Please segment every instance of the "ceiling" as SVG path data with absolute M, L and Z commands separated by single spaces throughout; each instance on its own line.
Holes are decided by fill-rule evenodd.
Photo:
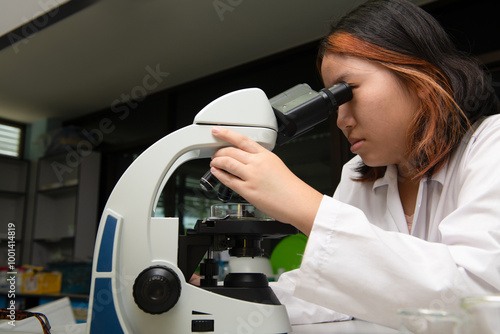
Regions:
M 158 0 L 100 0 L 66 17 L 63 11 L 41 9 L 42 4 L 57 3 L 63 7 L 70 4 L 67 0 L 37 1 L 38 8 L 33 8 L 33 0 L 3 0 L 0 4 L 0 22 L 9 26 L 0 26 L 0 34 L 5 42 L 9 30 L 26 23 L 23 31 L 36 32 L 24 39 L 18 37 L 15 44 L 0 49 L 0 118 L 18 122 L 31 123 L 44 118 L 69 119 L 110 107 L 113 103 L 163 90 L 319 39 L 328 31 L 329 22 L 364 0 L 275 0 L 271 1 L 259 0 L 186 0 L 180 1 Z M 30 24 L 27 18 L 34 17 L 33 11 L 41 16 Z M 419 5 L 431 0 L 413 0 Z M 59 16 L 60 20 L 53 24 L 47 24 Z M 28 7 L 33 13 L 24 14 Z

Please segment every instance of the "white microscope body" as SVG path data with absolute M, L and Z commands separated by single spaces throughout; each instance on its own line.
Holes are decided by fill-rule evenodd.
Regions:
M 246 296 L 241 298 L 232 297 L 190 284 L 186 281 L 185 263 L 180 264 L 178 218 L 159 218 L 153 217 L 160 192 L 177 167 L 190 160 L 210 157 L 217 149 L 229 145 L 210 134 L 214 125 L 221 125 L 245 135 L 271 151 L 276 143 L 282 144 L 307 131 L 324 120 L 341 105 L 352 98 L 351 88 L 345 83 L 341 83 L 317 93 L 305 84 L 296 86 L 270 100 L 261 89 L 251 88 L 233 92 L 216 99 L 197 114 L 192 125 L 185 127 L 166 136 L 151 146 L 134 161 L 119 180 L 109 198 L 101 218 L 95 246 L 86 334 L 137 333 L 210 333 L 227 334 L 244 333 L 267 334 L 289 333 L 291 329 L 285 307 L 278 302 L 269 287 L 258 302 Z M 231 229 L 230 225 L 219 224 L 224 228 Z M 252 284 L 250 294 L 257 292 Z M 265 230 L 272 225 L 263 225 Z
M 94 254 L 87 333 L 190 333 L 194 332 L 223 333 L 289 333 L 291 329 L 285 307 L 281 305 L 272 305 L 249 302 L 223 296 L 189 284 L 178 267 L 178 218 L 154 218 L 153 214 L 159 194 L 168 179 L 179 165 L 189 160 L 210 157 L 217 149 L 229 144 L 214 137 L 210 132 L 214 125 L 222 125 L 245 135 L 271 150 L 275 146 L 277 131 L 277 121 L 267 96 L 259 89 L 252 88 L 230 93 L 212 102 L 199 112 L 192 125 L 183 128 L 164 137 L 149 148 L 134 161 L 118 182 L 108 200 L 100 222 Z M 149 267 L 169 268 L 168 275 L 178 282 L 180 293 L 173 306 L 162 314 L 151 314 L 144 311 L 136 304 L 133 295 L 133 287 L 138 276 Z M 160 295 L 170 291 L 158 291 Z

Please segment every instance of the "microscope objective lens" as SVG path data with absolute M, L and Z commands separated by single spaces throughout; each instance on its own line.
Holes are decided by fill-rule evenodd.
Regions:
M 219 183 L 219 180 L 208 170 L 200 179 L 200 186 L 202 190 L 208 192 L 213 190 Z

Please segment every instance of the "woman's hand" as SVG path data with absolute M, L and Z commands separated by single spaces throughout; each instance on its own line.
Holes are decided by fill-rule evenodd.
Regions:
M 189 283 L 194 285 L 196 286 L 200 286 L 200 282 L 201 278 L 199 275 L 193 274 L 189 281 Z
M 224 184 L 239 194 L 250 203 L 269 216 L 279 221 L 293 225 L 307 235 L 309 234 L 322 198 L 321 194 L 294 175 L 276 155 L 245 136 L 225 128 L 215 127 L 212 131 L 213 135 L 236 146 L 219 149 L 212 157 L 211 166 L 211 173 Z

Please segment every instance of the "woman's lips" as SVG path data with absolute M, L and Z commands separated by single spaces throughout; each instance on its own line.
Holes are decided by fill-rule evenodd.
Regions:
M 352 153 L 355 153 L 360 150 L 363 145 L 365 141 L 364 139 L 354 139 L 348 141 L 352 144 L 351 145 L 350 149 Z

